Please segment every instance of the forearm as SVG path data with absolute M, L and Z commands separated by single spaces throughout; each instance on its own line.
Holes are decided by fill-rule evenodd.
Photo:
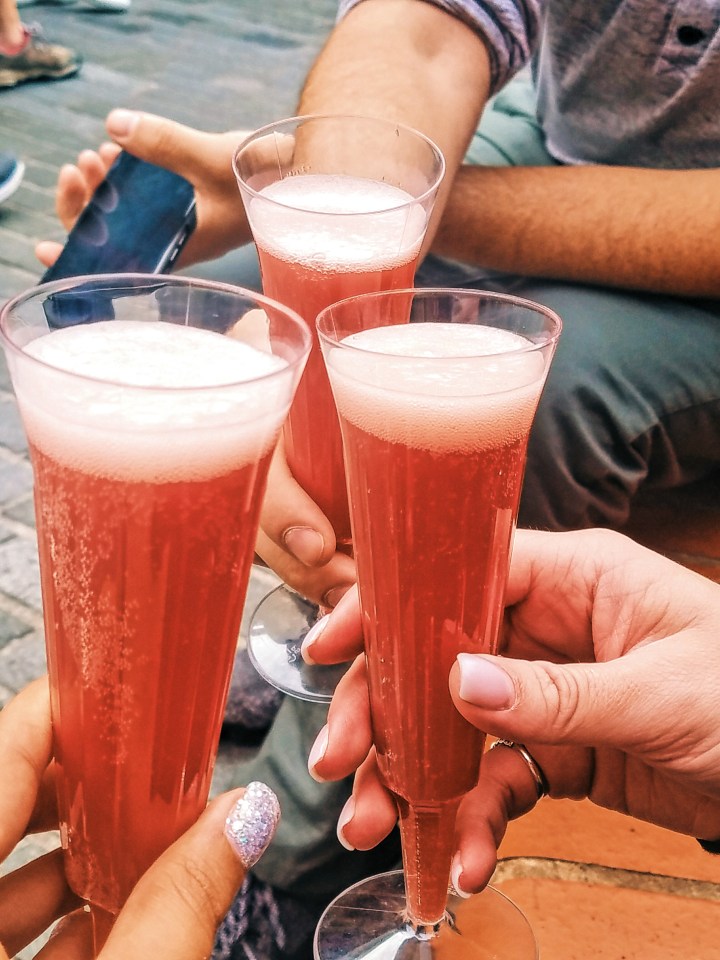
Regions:
M 690 296 L 720 297 L 720 247 L 715 240 L 720 219 L 720 170 L 675 171 L 596 166 L 572 167 L 502 168 L 464 167 L 458 174 L 434 242 L 434 252 L 496 269 L 527 275 Z
M 456 170 L 460 164 L 485 102 L 489 85 L 488 57 L 483 43 L 466 25 L 433 5 L 415 0 L 366 0 L 355 8 L 335 28 L 309 75 L 300 100 L 298 113 L 340 113 L 380 117 L 403 123 L 420 130 L 439 146 L 446 158 L 447 172 L 436 207 L 439 214 Z

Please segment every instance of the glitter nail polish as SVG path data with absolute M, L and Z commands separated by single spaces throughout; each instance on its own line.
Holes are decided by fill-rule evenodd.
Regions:
M 233 807 L 226 820 L 224 833 L 243 865 L 248 868 L 252 867 L 258 860 L 271 841 L 280 818 L 280 808 L 276 795 L 268 786 L 261 782 L 254 781 L 247 785 L 244 795 Z

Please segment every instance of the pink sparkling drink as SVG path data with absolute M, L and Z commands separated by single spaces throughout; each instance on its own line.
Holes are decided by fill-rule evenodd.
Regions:
M 474 323 L 424 322 L 374 327 L 390 320 L 368 297 L 331 307 L 319 320 L 319 330 L 342 427 L 363 619 L 375 746 L 383 778 L 397 800 L 401 823 L 408 915 L 414 922 L 435 925 L 444 916 L 454 838 L 455 817 L 461 798 L 476 785 L 485 736 L 459 716 L 449 696 L 448 676 L 458 652 L 496 652 L 510 548 L 521 487 L 528 434 L 547 370 L 549 350 L 537 350 L 520 334 Z M 347 334 L 366 322 L 370 329 Z
M 410 286 L 412 282 L 435 193 L 444 169 L 438 150 L 417 133 L 387 122 L 365 118 L 328 116 L 279 123 L 277 129 L 298 124 L 296 153 L 285 159 L 291 137 L 278 134 L 272 156 L 274 170 L 254 168 L 244 156 L 248 149 L 241 145 L 236 156 L 236 170 L 260 260 L 264 292 L 300 313 L 314 334 L 317 313 L 335 301 L 359 294 Z M 340 432 L 324 365 L 317 344 L 309 359 L 284 430 L 285 452 L 293 475 L 330 520 L 339 544 L 349 546 L 351 539 Z M 254 172 L 244 174 L 244 164 Z
M 9 353 L 11 371 L 32 458 L 61 830 L 68 881 L 75 892 L 95 906 L 116 914 L 142 873 L 199 815 L 207 800 L 243 606 L 268 463 L 299 374 L 298 363 L 212 331 L 173 323 L 119 319 L 51 331 Z M 294 320 L 299 344 L 304 336 L 299 320 Z M 196 291 L 195 310 L 203 308 Z

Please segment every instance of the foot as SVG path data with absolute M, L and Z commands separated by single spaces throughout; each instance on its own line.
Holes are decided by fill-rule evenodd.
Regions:
M 22 162 L 17 160 L 12 154 L 5 152 L 0 152 L 0 204 L 6 200 L 17 190 L 24 176 L 25 166 Z
M 73 51 L 60 45 L 45 42 L 37 34 L 26 27 L 24 44 L 18 49 L 9 51 L 0 47 L 0 88 L 9 88 L 30 80 L 56 80 L 72 76 L 79 71 L 83 59 Z

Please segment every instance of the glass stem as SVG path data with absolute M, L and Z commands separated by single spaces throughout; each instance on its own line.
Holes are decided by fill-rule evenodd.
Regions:
M 92 926 L 93 948 L 93 956 L 97 957 L 100 951 L 104 945 L 117 918 L 115 914 L 110 913 L 95 904 L 89 903 Z
M 402 844 L 407 903 L 405 919 L 414 928 L 419 939 L 428 939 L 437 934 L 437 928 L 445 916 L 452 857 L 455 849 L 455 820 L 460 800 L 455 800 L 427 807 L 414 806 L 397 796 Z

